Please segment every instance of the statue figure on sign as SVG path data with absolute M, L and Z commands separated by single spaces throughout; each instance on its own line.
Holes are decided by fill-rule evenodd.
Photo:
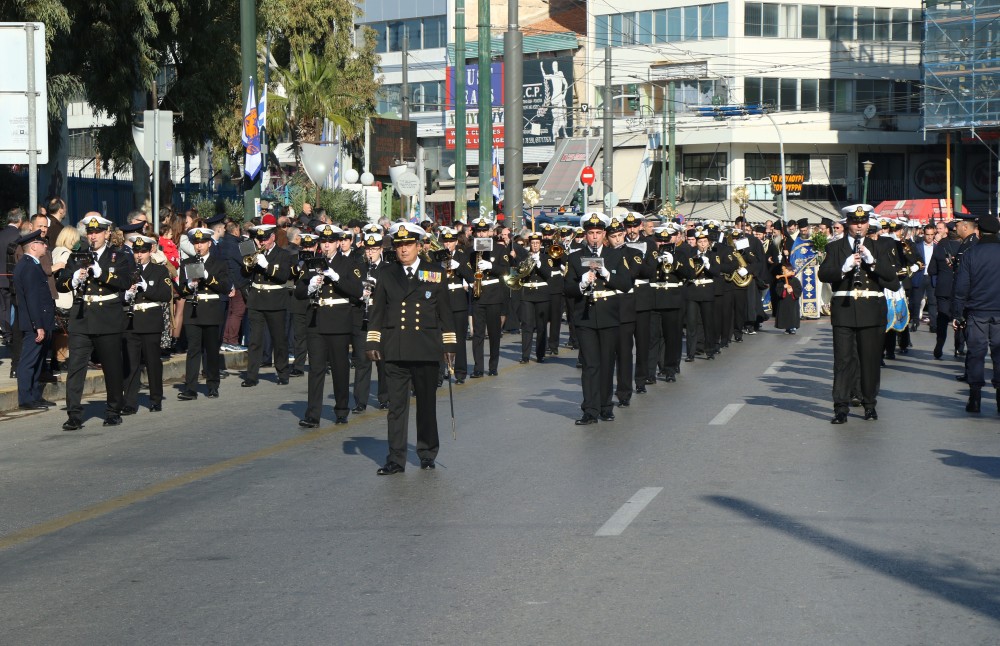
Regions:
M 558 61 L 552 61 L 552 73 L 545 73 L 544 63 L 540 63 L 540 68 L 543 76 L 545 94 L 543 108 L 548 105 L 552 110 L 552 130 L 553 138 L 568 137 L 568 119 L 567 98 L 569 89 L 569 85 L 565 76 L 559 68 Z

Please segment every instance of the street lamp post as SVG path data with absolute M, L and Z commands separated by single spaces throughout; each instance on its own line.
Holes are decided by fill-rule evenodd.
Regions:
M 871 171 L 874 164 L 872 161 L 864 161 L 862 164 L 864 172 L 863 185 L 862 203 L 867 204 L 867 197 L 869 180 L 869 176 Z

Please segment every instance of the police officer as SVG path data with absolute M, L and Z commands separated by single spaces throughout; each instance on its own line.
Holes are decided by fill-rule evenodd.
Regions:
M 832 286 L 831 321 L 833 327 L 834 355 L 833 397 L 834 413 L 831 424 L 846 423 L 853 389 L 859 381 L 865 420 L 877 420 L 876 399 L 879 390 L 880 364 L 887 318 L 887 305 L 883 290 L 898 282 L 889 249 L 866 237 L 872 206 L 860 204 L 844 208 L 848 236 L 827 245 L 826 256 L 818 271 L 818 278 Z
M 251 263 L 241 268 L 241 273 L 251 279 L 247 303 L 250 327 L 250 339 L 245 380 L 241 383 L 241 387 L 255 387 L 258 383 L 258 374 L 262 362 L 265 331 L 270 334 L 278 385 L 287 385 L 289 376 L 288 345 L 286 322 L 289 294 L 285 284 L 291 278 L 293 261 L 290 253 L 276 244 L 275 225 L 263 224 L 252 228 L 252 234 L 258 246 L 258 252 Z
M 196 255 L 183 261 L 180 268 L 179 285 L 180 296 L 184 299 L 183 324 L 188 343 L 185 368 L 185 387 L 178 395 L 178 400 L 189 401 L 198 398 L 197 388 L 203 354 L 204 358 L 207 392 L 206 397 L 218 398 L 221 373 L 221 358 L 220 354 L 222 327 L 225 321 L 228 295 L 232 286 L 228 273 L 229 262 L 222 253 L 215 250 L 211 229 L 198 227 L 188 231 L 188 237 L 195 249 Z
M 57 286 L 58 292 L 74 293 L 74 301 L 69 314 L 69 353 L 66 391 L 68 420 L 63 425 L 63 430 L 74 431 L 82 428 L 82 397 L 90 356 L 94 353 L 102 366 L 107 394 L 104 426 L 115 426 L 121 424 L 121 412 L 124 406 L 123 377 L 122 335 L 125 325 L 124 293 L 131 285 L 133 263 L 130 255 L 107 244 L 112 223 L 95 212 L 89 212 L 82 220 L 89 246 L 88 254 L 72 256 L 66 267 L 60 271 Z
M 141 370 L 142 365 L 146 366 L 150 400 L 150 412 L 162 411 L 163 387 L 162 357 L 160 350 L 160 341 L 164 326 L 162 307 L 171 301 L 173 286 L 168 271 L 164 266 L 151 262 L 151 254 L 157 243 L 155 239 L 141 235 L 132 237 L 131 247 L 136 266 L 132 286 L 124 293 L 127 304 L 127 325 L 125 333 L 126 365 L 126 375 L 124 385 L 124 405 L 121 415 L 131 415 L 137 413 Z
M 978 227 L 981 237 L 978 243 L 965 251 L 955 277 L 953 309 L 956 319 L 953 325 L 957 329 L 964 327 L 966 332 L 967 352 L 965 360 L 966 374 L 970 392 L 966 412 L 979 413 L 981 408 L 981 391 L 985 382 L 984 369 L 985 356 L 988 349 L 992 360 L 992 384 L 997 390 L 997 409 L 1000 414 L 1000 283 L 997 279 L 1000 274 L 1000 221 L 995 216 L 987 215 L 978 219 Z
M 304 428 L 314 428 L 319 425 L 322 409 L 323 390 L 328 367 L 332 375 L 333 384 L 335 424 L 348 424 L 350 373 L 349 349 L 354 326 L 352 301 L 363 297 L 362 274 L 355 261 L 339 252 L 344 231 L 338 227 L 329 224 L 319 227 L 320 255 L 317 263 L 305 271 L 295 286 L 295 298 L 308 303 L 307 328 L 307 342 L 309 357 L 307 412 L 298 425 Z
M 389 450 L 385 464 L 377 470 L 377 475 L 390 475 L 404 472 L 406 462 L 410 391 L 416 396 L 417 452 L 422 469 L 434 469 L 439 446 L 436 412 L 437 369 L 442 356 L 449 365 L 453 363 L 457 340 L 442 266 L 420 260 L 419 253 L 423 230 L 409 223 L 398 223 L 389 230 L 399 262 L 388 267 L 376 287 L 372 302 L 367 340 L 369 359 L 376 361 L 384 358 L 389 389 L 388 438 Z
M 47 250 L 47 243 L 40 228 L 22 236 L 15 241 L 23 250 L 23 256 L 13 268 L 11 284 L 15 286 L 13 291 L 17 302 L 17 328 L 11 332 L 22 337 L 21 352 L 17 368 L 17 380 L 19 408 L 29 410 L 46 410 L 55 403 L 43 399 L 42 366 L 50 345 L 49 341 L 55 324 L 55 305 L 41 261 Z
M 604 245 L 609 217 L 596 211 L 584 215 L 581 223 L 584 229 L 584 245 L 570 254 L 564 292 L 572 304 L 573 319 L 579 344 L 582 366 L 583 416 L 576 420 L 575 425 L 588 425 L 597 423 L 599 418 L 605 421 L 614 421 L 612 394 L 615 360 L 618 344 L 620 313 L 619 294 L 632 289 L 632 279 L 622 254 Z

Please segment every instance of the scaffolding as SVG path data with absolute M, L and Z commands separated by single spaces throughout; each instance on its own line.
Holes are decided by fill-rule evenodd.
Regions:
M 985 129 L 1000 129 L 1000 0 L 952 0 L 944 1 L 926 0 L 924 7 L 925 30 L 924 47 L 924 122 L 926 130 Z

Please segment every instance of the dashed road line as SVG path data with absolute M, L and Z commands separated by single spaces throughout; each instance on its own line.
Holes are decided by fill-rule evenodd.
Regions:
M 709 425 L 724 425 L 734 417 L 744 405 L 743 403 L 735 403 L 725 406 L 709 423 Z
M 641 489 L 620 508 L 615 513 L 595 534 L 595 536 L 619 536 L 642 511 L 663 489 L 662 487 L 646 487 Z

